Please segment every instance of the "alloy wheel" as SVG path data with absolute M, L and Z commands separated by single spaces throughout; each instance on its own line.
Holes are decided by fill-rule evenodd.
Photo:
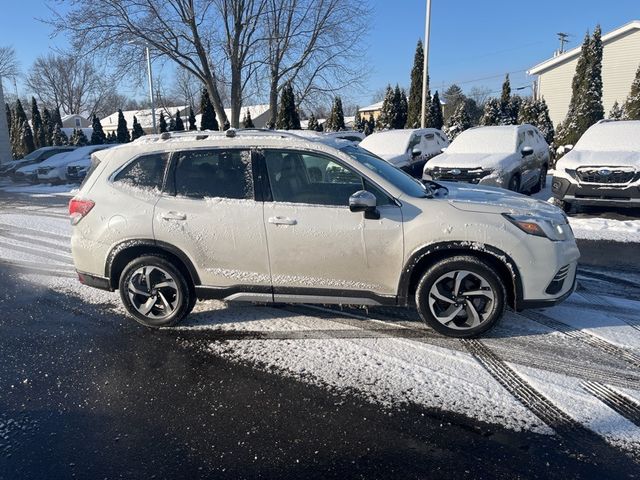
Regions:
M 181 302 L 181 295 L 176 281 L 171 274 L 162 268 L 155 266 L 142 266 L 134 271 L 131 275 L 127 284 L 128 295 L 132 305 L 140 314 L 148 318 L 156 320 L 162 320 L 172 315 L 179 306 Z
M 455 270 L 440 276 L 433 284 L 429 292 L 428 303 L 432 314 L 437 321 L 449 328 L 459 330 L 466 330 L 475 328 L 489 320 L 495 303 L 495 293 L 487 280 L 477 273 L 464 270 Z

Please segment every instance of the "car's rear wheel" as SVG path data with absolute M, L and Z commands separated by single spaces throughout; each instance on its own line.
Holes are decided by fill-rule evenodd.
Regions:
M 184 318 L 191 310 L 195 303 L 193 291 L 184 275 L 165 257 L 158 255 L 148 255 L 131 261 L 125 268 L 120 278 L 119 286 L 120 296 L 127 311 L 138 322 L 149 327 L 161 327 L 174 325 Z
M 433 265 L 424 275 L 418 285 L 416 293 L 416 305 L 421 318 L 431 327 L 438 332 L 451 337 L 466 338 L 478 336 L 493 327 L 502 317 L 505 307 L 506 289 L 499 276 L 491 266 L 476 257 L 468 256 L 458 256 L 441 260 Z
M 513 175 L 509 181 L 507 189 L 515 192 L 519 192 L 520 190 L 520 177 L 517 175 Z

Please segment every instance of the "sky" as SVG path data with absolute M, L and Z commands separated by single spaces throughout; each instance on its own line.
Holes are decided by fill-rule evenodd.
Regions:
M 497 0 L 432 0 L 429 66 L 431 89 L 441 91 L 455 82 L 467 91 L 473 87 L 486 87 L 497 96 L 505 74 L 510 73 L 512 87 L 530 85 L 533 79 L 526 75 L 526 70 L 552 56 L 559 45 L 556 32 L 570 33 L 568 48 L 580 45 L 586 30 L 592 30 L 598 22 L 605 33 L 640 17 L 640 0 L 611 0 L 604 8 L 602 0 L 538 0 L 534 2 L 521 2 Z M 389 84 L 407 87 L 417 40 L 424 37 L 426 0 L 372 0 L 369 26 L 360 46 L 368 60 L 364 87 L 349 96 L 348 101 L 362 106 L 371 103 L 375 93 Z M 45 0 L 4 1 L 0 18 L 0 46 L 11 45 L 16 51 L 23 71 L 27 70 L 37 56 L 47 53 L 52 48 L 66 46 L 65 38 L 50 38 L 52 31 L 50 26 L 38 20 L 50 17 Z M 139 97 L 145 96 L 144 86 L 122 85 L 123 92 Z M 64 2 L 48 4 L 64 10 Z M 10 92 L 14 91 L 13 84 L 4 86 Z M 21 94 L 23 87 L 18 82 L 18 88 Z

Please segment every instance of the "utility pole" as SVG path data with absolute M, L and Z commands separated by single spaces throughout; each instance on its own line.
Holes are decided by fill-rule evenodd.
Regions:
M 425 33 L 424 48 L 423 82 L 422 89 L 421 126 L 421 128 L 425 128 L 426 116 L 426 102 L 427 90 L 428 68 L 429 45 L 430 29 L 431 4 L 431 0 L 427 0 L 426 5 Z
M 557 32 L 558 39 L 559 37 L 560 45 L 559 54 L 565 53 L 564 52 L 564 46 L 568 41 L 569 34 L 561 32 L 559 32 L 558 34 Z

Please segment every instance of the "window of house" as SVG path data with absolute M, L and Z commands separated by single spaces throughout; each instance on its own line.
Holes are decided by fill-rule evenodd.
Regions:
M 75 124 L 76 128 L 80 128 L 81 126 L 81 120 L 79 118 L 75 118 Z
M 194 198 L 207 198 L 254 199 L 254 190 L 250 152 L 245 150 L 217 150 L 200 150 L 183 152 L 179 153 L 174 175 L 176 194 Z
M 150 189 L 162 189 L 164 174 L 168 158 L 168 154 L 162 153 L 156 153 L 139 157 L 126 166 L 115 176 L 113 181 L 117 183 L 122 183 L 141 188 Z

